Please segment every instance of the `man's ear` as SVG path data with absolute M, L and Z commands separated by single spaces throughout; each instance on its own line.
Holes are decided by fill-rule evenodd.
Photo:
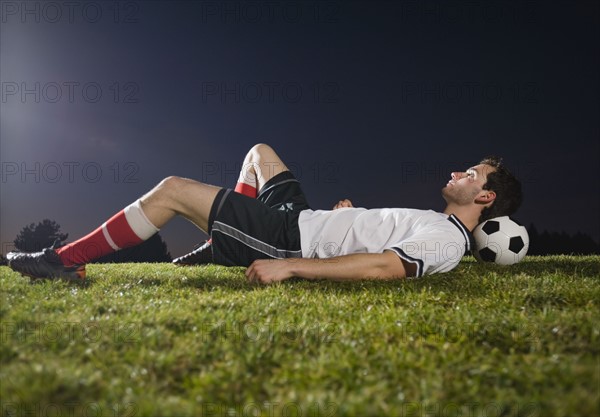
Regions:
M 487 205 L 489 205 L 494 202 L 496 198 L 496 194 L 494 191 L 490 190 L 482 190 L 476 198 L 475 201 L 476 204 Z

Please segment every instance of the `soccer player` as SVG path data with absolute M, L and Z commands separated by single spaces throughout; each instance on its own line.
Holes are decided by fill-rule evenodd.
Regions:
M 85 277 L 85 264 L 108 253 L 138 244 L 149 238 L 176 215 L 182 216 L 210 235 L 211 240 L 204 245 L 202 252 L 210 251 L 214 264 L 247 266 L 246 275 L 250 281 L 265 283 L 277 282 L 293 277 L 336 280 L 395 279 L 451 271 L 473 246 L 472 231 L 477 224 L 489 218 L 513 214 L 521 203 L 521 184 L 496 158 L 488 158 L 462 172 L 452 172 L 441 193 L 447 204 L 444 211 L 392 208 L 373 209 L 355 208 L 349 200 L 341 200 L 330 210 L 312 210 L 297 180 L 270 146 L 257 143 L 247 154 L 235 190 L 216 187 L 189 179 L 172 176 L 164 179 L 149 192 L 116 214 L 85 237 L 60 248 L 51 247 L 35 253 L 10 252 L 7 256 L 9 266 L 14 270 L 33 278 L 81 280 Z M 174 261 L 181 264 L 198 255 L 196 251 Z

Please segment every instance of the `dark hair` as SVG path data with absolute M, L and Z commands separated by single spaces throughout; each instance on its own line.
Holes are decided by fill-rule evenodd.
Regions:
M 490 156 L 483 159 L 479 164 L 485 164 L 494 167 L 495 171 L 487 174 L 487 181 L 482 189 L 494 191 L 496 194 L 496 198 L 491 206 L 484 208 L 479 218 L 480 223 L 491 218 L 503 216 L 509 216 L 516 212 L 522 201 L 522 191 L 520 182 L 503 164 L 501 158 L 494 156 Z

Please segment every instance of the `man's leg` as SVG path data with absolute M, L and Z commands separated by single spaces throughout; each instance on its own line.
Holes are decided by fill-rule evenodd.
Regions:
M 262 188 L 271 178 L 280 173 L 289 170 L 273 149 L 269 145 L 263 144 L 257 144 L 252 147 L 247 154 L 246 154 L 235 190 L 236 191 L 251 197 L 255 198 Z
M 260 153 L 262 165 L 256 161 L 253 167 L 259 180 L 256 184 L 259 188 L 256 200 L 230 191 L 219 205 L 220 210 L 215 214 L 211 229 L 213 262 L 222 265 L 250 266 L 256 259 L 275 258 L 296 258 L 302 255 L 298 222 L 298 218 L 302 210 L 311 209 L 299 182 L 270 148 L 264 146 Z M 271 156 L 264 158 L 265 154 L 270 151 Z M 248 158 L 253 158 L 251 153 Z
M 140 199 L 145 214 L 152 223 L 159 229 L 176 215 L 182 216 L 189 220 L 202 230 L 207 231 L 210 211 L 215 198 L 220 188 L 193 180 L 185 178 L 175 177 L 168 177 Z
M 136 245 L 149 238 L 177 214 L 183 216 L 200 228 L 207 232 L 210 211 L 215 198 L 220 188 L 178 177 L 168 177 L 142 197 L 116 214 L 91 233 L 80 239 L 57 250 L 50 248 L 34 254 L 12 253 L 8 255 L 9 264 L 13 269 L 35 278 L 63 278 L 70 279 L 83 278 L 86 272 L 80 266 L 109 253 Z
M 269 145 L 263 144 L 256 144 L 249 150 L 244 159 L 237 183 L 234 191 L 252 198 L 256 198 L 261 189 L 271 178 L 280 173 L 289 170 L 276 153 Z M 213 262 L 212 255 L 211 240 L 209 240 L 189 253 L 172 260 L 175 265 L 199 265 Z

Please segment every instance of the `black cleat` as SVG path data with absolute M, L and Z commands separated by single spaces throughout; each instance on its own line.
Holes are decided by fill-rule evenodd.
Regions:
M 206 241 L 206 242 L 189 253 L 173 260 L 172 263 L 177 265 L 188 266 L 207 264 L 213 262 L 211 243 L 210 241 Z
M 60 279 L 70 281 L 76 281 L 80 282 L 84 280 L 86 275 L 85 270 L 85 265 L 75 265 L 71 267 L 67 267 L 63 264 L 55 250 L 54 246 L 46 248 L 39 252 L 28 253 L 26 252 L 11 252 L 6 255 L 8 266 L 15 271 L 20 273 L 33 279 Z

